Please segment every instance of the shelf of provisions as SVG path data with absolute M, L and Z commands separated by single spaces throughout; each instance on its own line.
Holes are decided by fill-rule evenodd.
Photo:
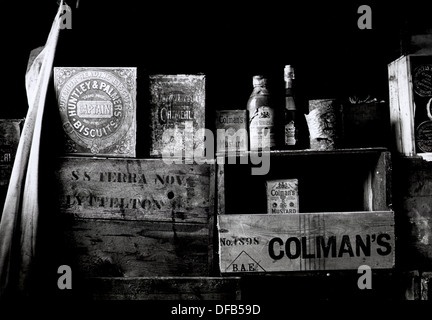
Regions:
M 300 271 L 343 270 L 356 269 L 364 264 L 374 269 L 392 269 L 395 265 L 395 248 L 394 217 L 391 201 L 391 154 L 384 148 L 362 148 L 325 151 L 304 150 L 292 151 L 271 151 L 266 154 L 242 153 L 230 158 L 227 154 L 219 154 L 216 169 L 218 252 L 220 272 L 224 274 L 240 274 Z M 298 179 L 298 204 L 299 212 L 294 214 L 273 214 L 268 211 L 266 182 L 270 180 Z M 252 168 L 256 165 L 245 160 L 260 156 L 268 162 L 268 173 L 261 175 L 252 174 Z

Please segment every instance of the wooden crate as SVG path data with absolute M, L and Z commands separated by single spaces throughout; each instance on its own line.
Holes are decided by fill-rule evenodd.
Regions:
M 65 234 L 69 251 L 76 268 L 88 277 L 111 276 L 137 277 L 150 276 L 208 276 L 212 267 L 213 240 L 214 184 L 214 165 L 198 165 L 166 164 L 160 159 L 118 159 L 62 158 L 57 171 L 59 202 L 60 210 L 66 220 Z
M 426 109 L 432 98 L 431 89 L 432 91 L 432 83 L 430 77 L 430 71 L 426 78 L 421 81 L 421 89 L 416 85 L 415 72 L 415 68 L 422 64 L 432 68 L 432 55 L 420 55 L 412 54 L 403 56 L 392 62 L 388 66 L 389 87 L 390 109 L 390 121 L 392 133 L 395 139 L 396 150 L 401 154 L 405 156 L 413 156 L 417 154 L 428 160 L 432 160 L 432 152 L 423 152 L 416 144 L 416 130 L 422 121 L 432 120 L 430 116 L 428 119 Z M 419 89 L 423 92 L 422 97 L 418 93 Z M 428 138 L 432 141 L 432 136 Z
M 358 269 L 361 265 L 366 265 L 373 269 L 393 268 L 395 260 L 395 250 L 394 221 L 393 212 L 389 211 L 377 212 L 321 213 L 286 214 L 224 215 L 218 217 L 220 267 L 221 273 L 229 273 L 303 271 Z
M 253 175 L 251 169 L 257 165 L 248 163 L 246 158 L 252 154 L 246 153 L 238 157 L 235 164 L 230 164 L 226 158 L 224 165 L 218 158 L 217 167 L 217 199 L 220 272 L 282 272 L 287 271 L 356 269 L 364 263 L 372 268 L 392 268 L 395 262 L 394 249 L 395 244 L 391 189 L 391 162 L 390 153 L 382 148 L 363 148 L 326 151 L 306 150 L 269 152 L 269 172 L 265 175 Z M 274 179 L 298 179 L 299 214 L 279 215 L 267 214 L 267 202 L 265 182 Z M 330 240 L 335 247 L 336 258 L 329 254 L 325 258 L 323 251 L 315 252 L 315 247 L 329 246 Z M 386 241 L 384 251 L 375 246 Z M 288 259 L 285 253 L 289 250 L 294 250 L 290 254 L 294 259 Z M 289 238 L 290 248 L 283 248 Z M 360 252 L 364 246 L 367 250 L 364 254 Z M 384 257 L 378 252 L 385 252 Z
M 383 148 L 360 148 L 358 149 L 345 149 L 329 151 L 303 150 L 293 151 L 272 151 L 269 155 L 269 172 L 265 175 L 251 175 L 251 169 L 262 166 L 262 164 L 253 165 L 250 160 L 251 153 L 245 153 L 235 159 L 225 159 L 225 165 L 219 157 L 217 163 L 217 214 L 250 214 L 267 212 L 266 180 L 298 179 L 299 212 L 345 212 L 368 211 L 386 211 L 390 209 L 392 202 L 391 175 L 391 154 Z
M 432 227 L 432 162 L 427 162 L 422 157 L 403 157 L 394 161 L 394 209 L 396 213 L 396 225 L 398 236 L 398 257 L 399 265 L 409 269 L 419 268 L 425 270 L 432 270 L 432 264 Z

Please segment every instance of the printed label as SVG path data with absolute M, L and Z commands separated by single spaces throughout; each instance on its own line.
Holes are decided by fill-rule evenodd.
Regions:
M 151 75 L 149 79 L 151 134 L 151 141 L 150 156 L 157 157 L 166 155 L 171 156 L 187 157 L 186 152 L 189 146 L 196 150 L 204 145 L 204 131 L 202 130 L 205 126 L 205 75 L 164 75 Z
M 67 153 L 83 153 L 134 156 L 135 152 L 135 83 L 136 71 L 132 68 L 107 69 L 65 68 L 55 68 L 54 72 L 59 108 L 64 130 L 67 135 Z
M 111 101 L 79 101 L 77 104 L 77 109 L 78 117 L 83 118 L 93 119 L 102 118 L 109 118 L 113 117 L 113 105 Z
M 268 213 L 275 214 L 295 214 L 299 212 L 298 199 L 298 179 L 289 179 L 287 180 L 277 180 L 267 181 L 267 195 Z
M 257 150 L 274 147 L 275 146 L 274 127 L 274 112 L 272 108 L 266 106 L 262 106 L 256 110 L 255 114 L 251 116 L 250 125 L 250 146 L 251 150 Z
M 295 130 L 296 130 L 294 121 L 290 121 L 289 123 L 285 125 L 285 145 L 295 145 L 296 143 Z
M 237 152 L 248 151 L 248 133 L 246 127 L 247 119 L 247 115 L 246 110 L 218 110 L 216 119 L 217 139 L 217 152 L 233 151 Z
M 418 126 L 417 131 L 417 145 L 419 149 L 423 152 L 432 152 L 432 121 L 425 121 Z
M 432 96 L 432 65 L 424 65 L 417 67 L 414 72 L 413 81 L 413 85 L 415 93 L 422 97 L 428 97 Z

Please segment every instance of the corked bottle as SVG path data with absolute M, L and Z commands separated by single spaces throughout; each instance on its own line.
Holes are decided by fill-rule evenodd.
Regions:
M 295 90 L 295 77 L 294 68 L 290 65 L 286 65 L 284 69 L 285 97 L 285 103 L 284 132 L 284 149 L 291 150 L 302 149 L 306 149 L 305 137 L 307 134 L 307 129 L 306 120 L 300 106 L 298 105 L 298 101 Z
M 294 70 L 291 65 L 286 65 L 284 69 L 285 95 L 285 116 L 284 137 L 285 149 L 297 149 L 299 140 L 298 137 L 298 132 L 297 111 L 296 104 L 294 98 L 293 86 L 294 74 Z
M 249 142 L 251 151 L 258 151 L 276 149 L 277 141 L 275 130 L 275 112 L 274 101 L 267 87 L 267 78 L 260 75 L 253 76 L 253 90 L 247 103 L 247 107 L 249 118 Z

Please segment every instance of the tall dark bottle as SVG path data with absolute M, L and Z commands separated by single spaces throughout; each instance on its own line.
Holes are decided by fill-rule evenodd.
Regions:
M 253 76 L 253 90 L 247 103 L 247 107 L 249 118 L 249 134 L 250 150 L 253 151 L 276 149 L 275 116 L 275 110 L 274 101 L 267 87 L 267 78 L 260 76 Z
M 300 149 L 304 148 L 301 133 L 302 135 L 302 130 L 304 119 L 302 119 L 303 114 L 301 114 L 296 103 L 295 89 L 294 82 L 295 77 L 294 68 L 290 65 L 286 65 L 284 69 L 285 95 L 285 108 L 284 131 L 284 149 Z

